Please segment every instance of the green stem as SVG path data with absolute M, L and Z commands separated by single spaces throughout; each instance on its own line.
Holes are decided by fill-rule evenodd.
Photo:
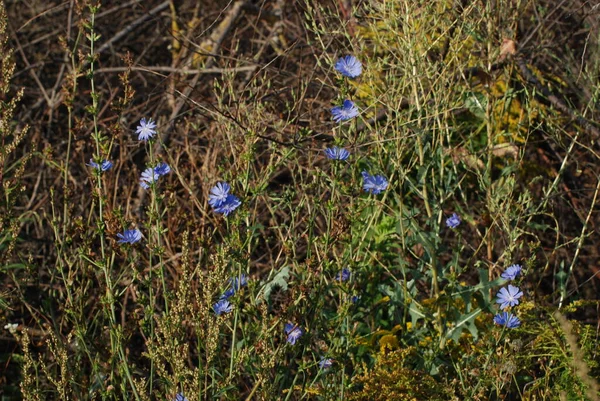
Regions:
M 101 249 L 102 269 L 105 277 L 106 287 L 106 295 L 109 306 L 109 317 L 111 328 L 111 338 L 116 336 L 116 344 L 111 340 L 111 349 L 113 353 L 117 353 L 121 361 L 121 369 L 126 377 L 135 397 L 135 399 L 139 401 L 140 397 L 134 383 L 127 363 L 122 341 L 121 336 L 117 334 L 117 321 L 114 303 L 114 289 L 110 274 L 108 260 L 106 254 L 106 245 L 104 236 L 106 227 L 103 214 L 104 212 L 104 190 L 102 185 L 102 181 L 99 174 L 97 174 L 96 185 L 98 200 L 98 226 L 101 245 Z M 94 72 L 94 48 L 96 37 L 94 26 L 95 20 L 95 15 L 100 5 L 89 7 L 91 15 L 90 20 L 88 37 L 90 41 L 90 67 L 89 76 L 91 88 L 92 106 L 91 112 L 93 121 L 94 138 L 96 150 L 96 159 L 100 162 L 101 156 L 101 139 L 98 127 L 98 95 L 95 89 Z M 115 254 L 111 258 L 111 265 Z

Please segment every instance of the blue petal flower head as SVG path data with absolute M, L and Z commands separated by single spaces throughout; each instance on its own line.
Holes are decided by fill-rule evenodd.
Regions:
M 177 393 L 173 401 L 190 401 L 181 393 Z
M 232 288 L 235 290 L 233 291 L 237 291 L 242 288 L 240 287 L 246 286 L 248 282 L 248 276 L 242 273 L 240 277 L 234 277 L 230 280 Z
M 506 328 L 511 329 L 519 327 L 521 323 L 517 317 L 511 313 L 505 311 L 497 314 L 494 318 L 494 323 L 499 324 L 497 325 L 508 327 Z
M 209 199 L 209 204 L 213 207 L 217 207 L 222 205 L 227 199 L 229 192 L 231 188 L 229 184 L 225 182 L 219 182 L 210 190 Z
M 502 278 L 508 281 L 514 280 L 521 272 L 522 270 L 522 266 L 518 264 L 514 264 L 510 266 L 501 274 Z
M 362 65 L 360 61 L 356 57 L 348 55 L 339 59 L 338 59 L 335 65 L 335 69 L 343 75 L 349 78 L 355 78 L 361 75 L 362 71 Z
M 350 153 L 348 150 L 334 146 L 335 147 L 323 149 L 326 156 L 330 159 L 335 160 L 339 160 L 344 161 L 348 159 L 350 155 Z
M 147 121 L 144 117 L 140 121 L 140 125 L 138 125 L 136 132 L 138 135 L 138 140 L 146 141 L 151 138 L 156 134 L 156 124 L 150 117 Z
M 213 305 L 213 309 L 216 315 L 220 315 L 224 313 L 227 313 L 232 311 L 232 306 L 228 300 L 226 299 L 220 299 L 218 302 Z
M 229 288 L 220 296 L 220 300 L 225 300 L 229 298 L 235 294 L 235 290 L 233 288 Z
M 508 307 L 514 306 L 519 304 L 519 298 L 523 296 L 523 292 L 517 287 L 510 284 L 507 286 L 509 287 L 501 288 L 497 295 L 496 303 L 500 304 L 500 309 L 505 309 Z
M 335 279 L 338 281 L 342 281 L 342 282 L 346 281 L 350 279 L 351 273 L 350 269 L 346 268 L 344 268 L 337 274 Z
M 118 243 L 127 243 L 132 244 L 137 242 L 141 240 L 142 236 L 141 232 L 137 229 L 133 229 L 129 230 L 125 230 L 123 233 L 117 233 L 117 238 L 119 238 Z
M 238 278 L 239 277 L 234 277 L 229 280 L 231 286 L 232 287 L 228 289 L 221 295 L 220 299 L 227 299 L 234 295 L 237 291 L 239 291 L 242 287 L 247 285 L 248 280 L 247 275 L 243 274 Z
M 453 213 L 446 221 L 446 225 L 450 228 L 454 229 L 459 226 L 461 222 L 461 218 L 460 217 L 457 213 Z
M 300 327 L 296 325 L 291 323 L 287 323 L 285 326 L 285 332 L 287 336 L 287 342 L 291 344 L 291 345 L 295 345 L 298 339 L 302 336 L 303 332 L 303 331 Z
M 322 358 L 319 363 L 319 367 L 324 370 L 326 370 L 330 368 L 333 364 L 333 359 L 329 358 Z
M 93 168 L 102 172 L 104 172 L 112 168 L 113 164 L 111 161 L 106 160 L 102 160 L 100 164 L 97 163 L 92 160 L 94 159 L 90 159 L 90 163 L 88 165 Z
M 235 210 L 241 205 L 241 201 L 234 195 L 229 194 L 224 202 L 219 205 L 219 206 L 214 208 L 215 213 L 221 213 L 227 216 Z
M 337 106 L 332 108 L 331 111 L 333 120 L 338 123 L 344 121 L 349 120 L 359 115 L 359 111 L 355 103 L 350 100 L 344 100 L 342 106 Z
M 141 176 L 140 180 L 140 184 L 144 189 L 148 189 L 152 183 L 157 181 L 159 179 L 160 175 L 156 173 L 155 169 L 154 169 L 150 167 L 146 169 L 145 169 Z
M 356 295 L 353 295 L 351 298 L 351 302 L 355 304 L 360 300 L 360 297 Z
M 169 165 L 163 162 L 154 168 L 154 171 L 159 177 L 167 174 L 170 173 L 171 169 Z
M 369 174 L 365 171 L 362 172 L 363 182 L 363 189 L 367 192 L 374 194 L 378 194 L 387 189 L 388 185 L 388 181 L 384 176 L 380 175 L 373 175 L 375 176 Z

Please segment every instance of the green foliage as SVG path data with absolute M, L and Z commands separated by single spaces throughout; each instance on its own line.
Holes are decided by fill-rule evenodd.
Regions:
M 143 34 L 128 44 L 134 54 L 117 60 L 104 17 L 119 10 L 84 1 L 75 3 L 76 34 L 62 41 L 57 59 L 70 61 L 62 85 L 63 106 L 51 108 L 48 126 L 65 135 L 53 135 L 35 163 L 44 167 L 43 174 L 32 167 L 27 129 L 19 125 L 21 93 L 9 85 L 16 69 L 5 17 L 0 7 L 0 53 L 4 54 L 0 87 L 0 176 L 4 190 L 0 205 L 0 271 L 6 274 L 7 296 L 0 292 L 0 313 L 10 323 L 11 354 L 0 354 L 0 359 L 19 378 L 24 399 L 172 399 L 181 392 L 189 399 L 250 400 L 433 400 L 594 399 L 600 373 L 595 322 L 595 218 L 600 185 L 593 168 L 598 162 L 591 140 L 576 132 L 581 127 L 567 120 L 522 77 L 512 49 L 519 33 L 530 40 L 524 52 L 543 34 L 553 13 L 531 1 L 470 2 L 409 0 L 330 3 L 308 0 L 301 2 L 266 2 L 257 17 L 241 1 L 207 12 L 174 2 L 156 21 L 169 16 L 170 67 L 164 68 L 164 41 L 148 41 Z M 510 329 L 494 324 L 497 291 L 508 283 L 500 274 L 515 262 L 524 268 L 513 282 L 525 295 L 509 310 L 522 321 L 519 328 Z M 216 213 L 207 200 L 216 182 L 228 182 L 243 204 L 227 217 Z M 339 54 L 353 53 L 364 65 L 362 76 L 345 79 L 333 67 Z M 140 172 L 161 162 L 169 163 L 173 172 L 146 191 L 139 189 Z M 357 119 L 334 125 L 328 109 L 346 99 L 355 100 L 361 113 Z M 590 100 L 585 112 L 593 116 L 600 86 L 581 65 L 577 77 L 590 75 L 585 93 L 572 94 L 574 103 Z M 157 119 L 159 136 L 139 143 L 132 129 L 142 116 Z M 390 184 L 379 195 L 363 191 L 362 171 L 385 176 Z M 332 145 L 348 148 L 352 155 L 345 161 L 326 160 L 321 149 Z M 117 234 L 137 226 L 144 238 L 133 244 L 118 244 Z M 100 173 L 82 163 L 89 160 L 115 159 L 113 170 Z M 560 76 L 530 67 L 548 87 L 562 86 Z M 215 304 L 226 298 L 232 310 L 216 315 Z M 45 198 L 27 199 L 25 189 L 34 186 Z M 456 228 L 446 223 L 453 212 L 463 219 Z M 249 282 L 233 290 L 233 281 L 245 275 Z M 294 343 L 285 325 L 302 331 Z M 233 26 L 244 35 L 219 36 Z M 105 76 L 116 70 L 125 72 L 113 81 Z M 590 43 L 587 53 L 600 54 L 597 44 Z M 569 320 L 553 314 L 556 309 L 569 314 Z M 201 72 L 191 80 L 189 67 Z M 284 20 L 294 11 L 295 22 Z

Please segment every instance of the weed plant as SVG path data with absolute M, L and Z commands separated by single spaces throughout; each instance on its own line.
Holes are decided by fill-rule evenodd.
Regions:
M 230 2 L 206 20 L 198 6 L 168 2 L 138 6 L 159 22 L 161 55 L 152 56 L 149 34 L 120 49 L 117 42 L 142 22 L 129 23 L 112 33 L 105 17 L 127 6 L 81 0 L 67 3 L 69 27 L 59 42 L 63 64 L 50 97 L 33 71 L 46 97 L 46 131 L 21 109 L 33 102 L 19 86 L 28 84 L 16 71 L 16 48 L 27 58 L 6 12 L 21 16 L 15 5 L 0 0 L 0 136 L 1 140 L 0 263 L 4 285 L 0 293 L 3 327 L 3 399 L 210 400 L 598 400 L 599 378 L 596 249 L 597 198 L 600 182 L 596 172 L 600 47 L 599 9 L 575 2 L 508 0 L 489 2 L 397 0 L 367 1 Z M 580 38 L 566 27 L 585 29 L 583 47 L 545 46 L 547 38 L 560 37 L 573 44 Z M 564 72 L 551 67 L 545 60 L 564 60 Z M 173 67 L 157 68 L 168 56 Z M 108 57 L 106 42 L 118 50 Z

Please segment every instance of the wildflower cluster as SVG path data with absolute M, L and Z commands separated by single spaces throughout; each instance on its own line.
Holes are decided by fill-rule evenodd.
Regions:
M 233 308 L 229 300 L 232 296 L 244 286 L 246 286 L 248 282 L 248 277 L 244 274 L 238 277 L 234 277 L 229 280 L 229 288 L 222 294 L 217 302 L 213 305 L 213 309 L 216 315 L 222 315 L 220 314 L 231 312 Z
M 348 55 L 337 60 L 335 64 L 335 69 L 345 77 L 352 79 L 356 78 L 362 74 L 362 64 L 355 56 Z M 332 118 L 336 122 L 340 122 L 350 120 L 358 116 L 359 112 L 358 108 L 353 101 L 346 99 L 341 106 L 336 106 L 331 109 Z M 367 171 L 362 171 L 363 183 L 363 189 L 367 192 L 376 195 L 387 189 L 388 183 L 387 179 L 381 175 L 370 175 Z M 324 150 L 326 157 L 332 160 L 346 161 L 350 157 L 350 152 L 344 148 L 335 146 Z
M 165 163 L 162 163 L 153 168 L 150 167 L 146 169 L 142 173 L 140 180 L 140 185 L 145 189 L 149 189 L 150 185 L 154 183 L 162 176 L 168 174 L 171 170 L 169 166 Z
M 145 189 L 147 189 L 161 177 L 171 172 L 170 166 L 166 163 L 162 162 L 155 166 L 146 168 L 142 173 L 140 179 L 140 186 Z M 142 118 L 136 132 L 140 141 L 146 141 L 151 138 L 156 134 L 156 123 L 151 119 Z M 141 240 L 142 236 L 141 232 L 137 229 L 126 230 L 122 233 L 117 234 L 118 241 L 117 242 L 122 244 L 125 243 L 132 244 Z M 112 166 L 112 162 L 104 160 L 99 164 L 90 159 L 89 167 L 90 166 L 103 172 L 109 170 Z
M 510 284 L 506 287 L 501 288 L 497 295 L 496 303 L 499 304 L 500 309 L 504 310 L 519 304 L 519 299 L 523 296 L 523 292 L 516 286 Z M 519 327 L 521 322 L 518 317 L 507 311 L 503 311 L 494 316 L 494 322 L 500 326 L 504 326 L 510 329 Z M 522 269 L 521 265 L 515 264 L 506 269 L 501 275 L 502 278 L 509 281 L 515 280 L 520 274 Z
M 210 190 L 209 199 L 209 203 L 214 209 L 215 213 L 221 213 L 227 216 L 241 205 L 241 201 L 238 197 L 234 195 L 229 193 L 231 188 L 229 184 L 225 182 L 220 182 Z

